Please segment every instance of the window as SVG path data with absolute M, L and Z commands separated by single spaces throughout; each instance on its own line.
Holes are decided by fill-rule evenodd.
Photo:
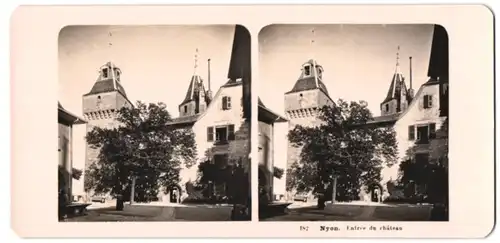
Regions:
M 234 125 L 226 125 L 228 126 L 209 127 L 207 129 L 207 141 L 210 142 L 214 141 L 214 136 L 215 138 L 215 142 L 218 143 L 226 143 L 229 141 L 235 140 L 235 138 Z
M 184 107 L 184 113 L 187 113 L 187 108 L 188 108 L 186 104 Z
M 108 70 L 107 68 L 106 68 L 102 70 L 102 74 L 103 78 L 108 78 L 109 75 Z
M 423 126 L 418 126 L 417 129 L 417 143 L 422 144 L 428 144 L 429 142 L 429 126 L 427 125 Z
M 222 98 L 222 109 L 225 110 L 230 110 L 231 108 L 231 97 L 225 96 L 223 97 Z
M 214 138 L 214 128 L 212 127 L 208 127 L 207 130 L 207 141 L 209 142 L 213 142 Z
M 415 126 L 411 125 L 413 126 L 409 126 L 408 129 L 408 139 L 410 140 L 414 140 L 415 138 Z
M 432 107 L 432 95 L 424 95 L 424 96 L 423 99 L 424 97 L 423 103 L 424 101 L 424 109 L 427 109 Z
M 115 79 L 118 81 L 120 81 L 121 71 L 119 70 L 116 71 Z
M 216 142 L 227 142 L 227 135 L 228 135 L 227 131 L 227 127 L 219 127 L 215 129 L 215 133 L 216 139 L 215 137 Z
M 311 67 L 312 66 L 308 65 L 304 67 L 304 72 L 305 76 L 310 76 L 311 74 Z
M 388 112 L 389 110 L 389 104 L 385 104 L 385 111 Z

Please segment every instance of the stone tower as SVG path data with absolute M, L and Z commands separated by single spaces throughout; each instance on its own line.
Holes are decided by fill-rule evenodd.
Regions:
M 405 83 L 405 79 L 403 75 L 400 70 L 399 63 L 399 45 L 398 50 L 397 56 L 396 67 L 389 89 L 385 98 L 380 105 L 381 112 L 381 116 L 395 115 L 402 112 L 406 110 L 412 99 L 413 93 L 412 88 L 408 89 Z
M 210 89 L 210 75 L 209 73 L 209 85 L 208 90 L 205 90 L 202 77 L 197 74 L 197 68 L 198 48 L 196 51 L 195 60 L 194 73 L 192 77 L 189 85 L 184 99 L 179 105 L 179 116 L 182 117 L 191 116 L 202 113 L 206 110 L 211 100 L 212 93 Z M 210 73 L 210 59 L 208 59 L 208 69 Z
M 121 70 L 112 63 L 108 62 L 100 68 L 98 77 L 89 93 L 83 95 L 83 115 L 88 122 L 87 125 L 87 132 L 91 131 L 94 127 L 109 128 L 115 127 L 119 124 L 115 119 L 117 111 L 123 107 L 130 107 L 133 105 L 129 100 L 121 83 Z M 96 161 L 99 151 L 96 149 L 92 149 L 87 143 L 85 167 L 87 169 L 90 165 Z
M 333 101 L 330 97 L 327 89 L 323 82 L 323 68 L 313 58 L 302 65 L 301 74 L 291 91 L 285 93 L 285 111 L 286 115 L 289 120 L 289 130 L 293 130 L 296 125 L 307 126 L 315 126 L 321 123 L 317 116 L 319 109 L 326 105 L 331 106 L 335 105 Z M 299 160 L 300 156 L 300 148 L 295 148 L 289 142 L 287 153 L 287 169 L 290 168 L 293 163 Z

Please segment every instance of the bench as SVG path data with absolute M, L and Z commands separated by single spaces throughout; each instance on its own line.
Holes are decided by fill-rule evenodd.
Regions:
M 259 216 L 260 218 L 265 217 L 269 217 L 274 216 L 287 214 L 289 211 L 288 206 L 289 206 L 293 203 L 285 202 L 272 202 L 268 204 L 263 204 L 259 205 Z
M 82 215 L 86 214 L 87 208 L 87 207 L 91 205 L 90 203 L 72 203 L 65 206 L 65 212 L 68 217 Z

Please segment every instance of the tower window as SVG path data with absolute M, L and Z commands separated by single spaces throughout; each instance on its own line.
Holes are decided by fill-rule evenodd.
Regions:
M 102 70 L 102 74 L 103 78 L 108 78 L 109 74 L 109 72 L 107 68 L 106 68 Z
M 389 112 L 389 104 L 385 104 L 385 111 L 388 112 Z
M 311 67 L 312 66 L 308 65 L 304 67 L 304 72 L 305 76 L 310 76 L 311 74 Z
M 184 107 L 184 113 L 187 113 L 187 108 L 188 108 L 186 104 Z

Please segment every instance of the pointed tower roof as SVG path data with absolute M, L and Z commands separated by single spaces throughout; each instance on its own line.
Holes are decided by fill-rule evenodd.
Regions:
M 85 94 L 84 96 L 92 95 L 106 92 L 117 91 L 122 94 L 126 99 L 127 97 L 126 93 L 120 81 L 121 70 L 117 67 L 111 62 L 107 62 L 105 65 L 101 66 L 99 76 L 93 86 L 89 93 Z M 115 70 L 114 71 L 109 70 Z
M 203 84 L 203 80 L 201 76 L 197 74 L 198 62 L 198 48 L 196 48 L 196 52 L 194 58 L 194 69 L 184 100 L 180 103 L 179 107 L 190 101 L 195 100 L 195 99 L 199 93 L 199 92 L 203 92 L 204 96 L 208 98 Z
M 399 61 L 399 52 L 400 48 L 398 45 L 398 50 L 396 60 L 396 68 L 389 89 L 385 98 L 382 102 L 383 103 L 384 103 L 393 99 L 398 99 L 398 96 L 399 98 L 402 90 L 408 91 L 406 90 L 408 90 L 406 86 L 404 77 L 400 70 Z M 410 99 L 409 97 L 406 99 Z M 404 92 L 407 93 L 408 95 L 408 92 Z
M 322 66 L 318 64 L 315 60 L 311 59 L 304 63 L 303 66 L 302 73 L 291 90 L 285 94 L 304 91 L 309 90 L 318 89 L 322 90 L 325 94 L 329 96 L 329 94 L 325 84 L 322 81 L 322 73 L 324 72 Z M 309 68 L 306 66 L 310 67 L 309 73 L 304 69 Z
M 186 103 L 195 99 L 197 93 L 201 91 L 202 92 L 206 92 L 203 86 L 203 81 L 201 77 L 201 76 L 195 74 L 195 75 L 192 76 L 184 99 L 181 103 L 180 106 Z

